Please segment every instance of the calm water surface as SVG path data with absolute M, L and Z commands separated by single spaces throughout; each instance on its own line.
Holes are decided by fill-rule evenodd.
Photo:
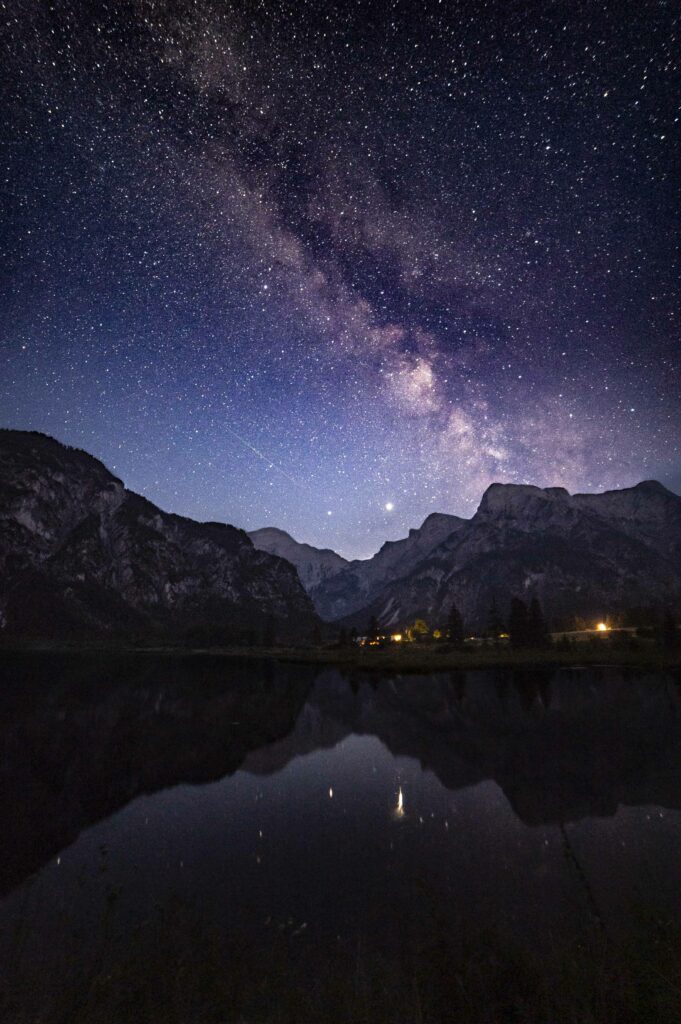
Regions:
M 675 675 L 627 674 L 615 669 L 542 672 L 474 672 L 379 679 L 305 667 L 190 659 L 114 659 L 100 664 L 84 657 L 4 656 L 1 676 L 0 843 L 0 1019 L 4 1022 L 176 1021 L 255 1022 L 624 1021 L 681 1020 L 681 687 Z

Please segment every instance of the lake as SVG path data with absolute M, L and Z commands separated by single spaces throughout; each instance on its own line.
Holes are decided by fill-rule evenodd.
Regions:
M 312 667 L 203 657 L 4 654 L 0 674 L 0 1020 L 14 1024 L 105 1022 L 336 1022 L 681 1021 L 681 680 L 679 675 L 605 669 L 467 672 L 385 678 Z

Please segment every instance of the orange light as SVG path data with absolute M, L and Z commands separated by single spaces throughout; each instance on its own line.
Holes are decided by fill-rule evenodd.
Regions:
M 608 631 L 608 627 L 606 623 L 602 622 L 598 623 L 596 628 L 598 632 L 603 632 Z

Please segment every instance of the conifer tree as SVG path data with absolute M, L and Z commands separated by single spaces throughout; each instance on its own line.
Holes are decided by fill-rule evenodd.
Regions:
M 459 647 L 463 646 L 464 636 L 464 627 L 462 618 L 455 603 L 453 603 L 450 610 L 447 623 L 447 635 L 450 641 L 454 646 Z
M 514 596 L 511 600 L 509 619 L 509 627 L 510 643 L 513 648 L 523 648 L 528 646 L 529 635 L 529 620 L 527 607 L 523 601 Z
M 528 621 L 528 641 L 531 646 L 540 647 L 544 647 L 548 643 L 549 637 L 548 628 L 538 599 L 535 595 L 532 599 L 529 610 Z

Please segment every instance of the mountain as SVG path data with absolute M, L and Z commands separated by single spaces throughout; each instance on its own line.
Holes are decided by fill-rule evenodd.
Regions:
M 367 606 L 382 592 L 384 587 L 401 578 L 419 564 L 446 539 L 461 529 L 468 521 L 455 516 L 437 513 L 428 516 L 420 528 L 410 530 L 407 537 L 399 540 L 386 542 L 371 559 L 350 561 L 343 570 L 326 578 L 310 589 L 310 595 L 320 616 L 327 620 L 339 619 Z
M 245 532 L 221 523 L 200 523 L 162 511 L 146 499 L 130 491 L 96 459 L 40 433 L 2 430 L 0 434 L 0 634 L 64 638 L 186 639 L 195 642 L 227 642 L 259 631 L 289 639 L 308 635 L 318 619 L 291 563 L 255 548 Z
M 319 549 L 305 543 L 298 542 L 283 530 L 271 527 L 266 527 L 248 533 L 249 537 L 256 548 L 287 560 L 295 566 L 304 588 L 309 592 L 330 577 L 338 573 L 350 563 L 331 549 Z
M 422 617 L 432 626 L 442 623 L 454 601 L 471 629 L 484 626 L 493 599 L 505 613 L 511 596 L 538 597 L 554 623 L 576 616 L 601 617 L 639 606 L 681 607 L 681 498 L 654 481 L 600 494 L 570 494 L 564 489 L 492 483 L 471 521 L 435 512 L 401 541 L 387 542 L 371 559 L 348 562 L 332 551 L 301 544 L 273 527 L 248 534 L 224 523 L 200 523 L 165 512 L 129 490 L 95 458 L 39 433 L 0 430 L 0 634 L 60 638 L 116 638 L 220 643 L 275 634 L 282 639 L 307 638 L 323 619 L 362 628 L 373 614 L 385 627 L 400 628 Z
M 411 568 L 397 565 L 397 571 L 360 610 L 346 604 L 343 624 L 361 627 L 373 613 L 384 626 L 400 627 L 420 616 L 433 625 L 442 622 L 454 601 L 470 628 L 484 626 L 493 599 L 505 613 L 510 596 L 538 597 L 554 622 L 576 615 L 603 617 L 636 606 L 681 606 L 681 498 L 654 481 L 645 481 L 631 488 L 597 494 L 570 494 L 564 489 L 493 483 L 484 494 L 477 513 Z M 328 582 L 327 589 L 336 588 L 341 575 Z M 330 605 L 315 599 L 319 610 Z

